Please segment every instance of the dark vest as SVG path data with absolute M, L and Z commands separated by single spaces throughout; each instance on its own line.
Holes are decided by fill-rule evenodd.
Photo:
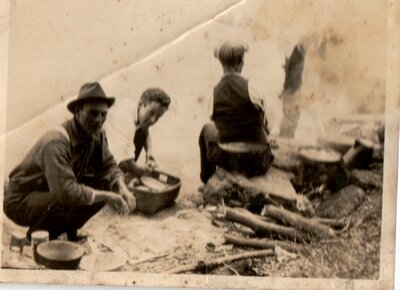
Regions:
M 248 81 L 239 75 L 232 74 L 224 76 L 214 89 L 214 98 L 212 120 L 214 121 L 219 133 L 219 140 L 221 143 L 234 142 L 243 142 L 266 143 L 266 135 L 264 129 L 264 112 L 255 106 L 251 101 L 248 89 Z
M 134 160 L 137 161 L 143 148 L 144 148 L 149 132 L 149 130 L 148 129 L 144 129 L 140 127 L 141 128 L 136 129 L 135 132 L 133 142 L 135 149 L 134 156 Z

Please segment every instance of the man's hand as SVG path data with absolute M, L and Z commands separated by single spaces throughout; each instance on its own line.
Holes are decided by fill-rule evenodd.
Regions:
M 152 169 L 154 169 L 158 167 L 158 166 L 153 156 L 151 155 L 147 155 L 146 158 L 146 165 Z
M 122 195 L 118 194 L 114 192 L 108 191 L 99 190 L 95 190 L 94 192 L 95 196 L 94 201 L 95 202 L 105 201 L 106 202 L 121 214 L 126 215 L 130 213 L 130 208 L 125 200 Z
M 148 160 L 146 163 L 146 164 L 149 168 L 154 169 L 158 167 L 157 162 L 156 164 L 155 160 Z
M 128 205 L 130 209 L 131 212 L 135 210 L 136 206 L 136 199 L 132 192 L 129 191 L 125 184 L 124 183 L 121 187 L 120 185 L 120 189 L 119 191 L 121 195 L 124 199 Z
M 120 195 L 113 193 L 114 194 L 110 195 L 107 201 L 119 214 L 124 215 L 128 215 L 130 212 L 130 208 L 129 206 L 123 197 Z

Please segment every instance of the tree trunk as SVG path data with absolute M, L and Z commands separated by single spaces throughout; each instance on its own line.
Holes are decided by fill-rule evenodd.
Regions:
M 284 87 L 280 97 L 283 101 L 283 117 L 281 121 L 280 127 L 280 131 L 279 136 L 281 137 L 294 138 L 295 132 L 300 116 L 299 100 L 300 96 L 300 88 L 302 84 L 302 75 L 304 66 L 305 56 L 305 50 L 302 44 L 297 44 L 294 48 L 290 57 L 291 58 L 286 58 L 284 69 L 285 69 L 285 76 Z

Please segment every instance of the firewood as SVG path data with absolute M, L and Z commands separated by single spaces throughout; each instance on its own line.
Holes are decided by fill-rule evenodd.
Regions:
M 224 236 L 226 243 L 232 244 L 236 246 L 245 247 L 255 248 L 260 249 L 273 249 L 277 246 L 283 249 L 293 253 L 297 253 L 302 252 L 303 248 L 296 244 L 287 242 L 268 239 L 247 238 L 226 234 Z
M 176 268 L 168 272 L 168 274 L 176 274 L 194 271 L 200 271 L 209 270 L 219 265 L 225 264 L 231 262 L 242 259 L 270 256 L 274 255 L 274 250 L 268 249 L 266 250 L 262 250 L 247 252 L 242 253 L 230 256 L 227 256 L 210 261 L 199 261 L 195 263 Z
M 300 215 L 287 210 L 283 208 L 279 208 L 271 205 L 265 205 L 265 212 L 267 216 L 280 220 L 287 224 L 291 225 L 297 229 L 310 233 L 318 237 L 323 238 L 331 238 L 335 237 L 335 231 L 330 227 L 321 223 L 317 220 L 304 217 Z
M 130 264 L 135 265 L 144 264 L 142 263 L 150 262 L 154 262 L 162 258 L 166 257 L 172 253 L 174 251 L 171 251 L 158 255 L 143 259 L 136 261 L 134 261 L 130 260 Z
M 250 228 L 241 224 L 237 223 L 233 223 L 233 229 L 239 233 L 243 236 L 253 237 L 255 236 L 255 232 Z
M 295 241 L 305 242 L 310 241 L 310 237 L 306 233 L 299 231 L 294 228 L 263 221 L 253 214 L 249 212 L 247 213 L 243 213 L 243 210 L 238 210 L 227 207 L 225 207 L 225 218 L 231 221 L 240 223 L 249 227 L 253 229 L 257 233 L 264 233 L 268 234 L 272 236 L 279 236 Z
M 250 214 L 248 215 L 259 219 L 262 221 L 273 223 L 275 223 L 275 220 L 266 216 L 262 215 L 254 214 L 248 210 L 244 208 L 240 207 L 235 207 L 234 209 L 239 211 L 243 213 L 244 214 Z
M 317 218 L 317 221 L 328 226 L 333 227 L 331 228 L 341 229 L 347 226 L 348 222 L 349 221 L 345 221 L 347 220 L 343 218 L 341 219 L 321 218 Z

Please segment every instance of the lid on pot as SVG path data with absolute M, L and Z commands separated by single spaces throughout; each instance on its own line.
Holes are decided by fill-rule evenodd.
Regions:
M 336 150 L 323 148 L 313 147 L 307 147 L 309 148 L 304 148 L 300 149 L 300 156 L 307 161 L 311 162 L 322 163 L 337 163 L 341 161 L 342 157 L 342 155 L 338 152 Z

